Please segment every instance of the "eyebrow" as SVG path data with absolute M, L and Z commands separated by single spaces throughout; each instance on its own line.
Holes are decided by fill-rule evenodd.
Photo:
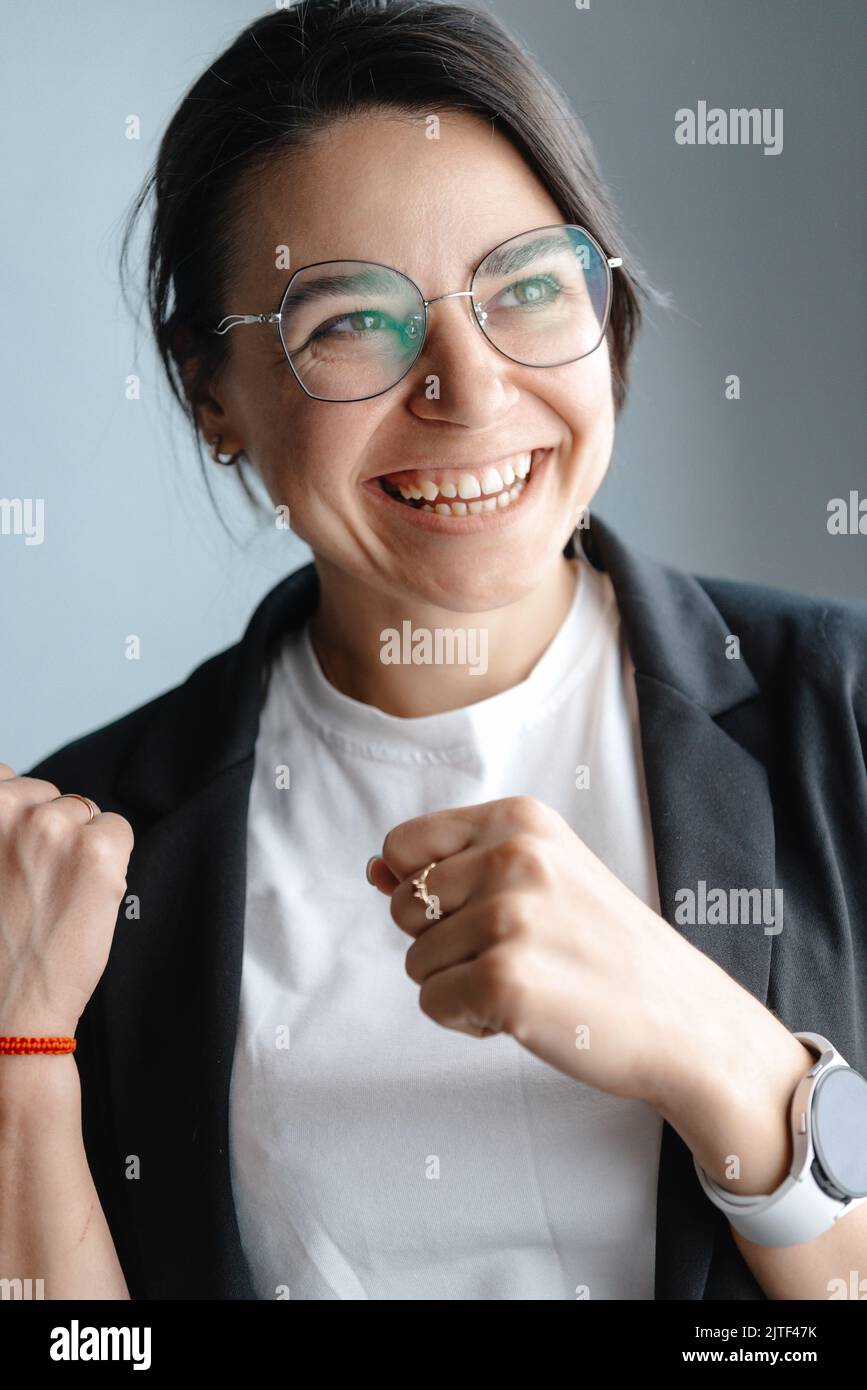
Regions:
M 555 234 L 547 233 L 521 245 L 511 247 L 507 244 L 494 250 L 490 255 L 490 273 L 497 275 L 507 274 L 522 269 L 539 255 L 551 252 L 559 252 L 569 248 L 569 242 L 564 233 L 560 232 Z
M 403 272 L 370 263 L 362 270 L 340 274 L 325 273 L 299 283 L 293 288 L 284 301 L 283 310 L 295 308 L 325 295 L 332 295 L 356 291 L 369 292 L 394 290 L 394 275 Z M 496 276 L 512 273 L 523 268 L 541 254 L 561 251 L 568 246 L 568 241 L 562 233 L 546 234 L 518 246 L 497 248 L 483 260 L 490 259 L 489 272 Z
M 284 301 L 283 310 L 297 307 L 323 295 L 344 293 L 357 290 L 369 292 L 394 288 L 394 271 L 371 264 L 363 270 L 342 274 L 326 273 L 300 283 L 293 288 Z

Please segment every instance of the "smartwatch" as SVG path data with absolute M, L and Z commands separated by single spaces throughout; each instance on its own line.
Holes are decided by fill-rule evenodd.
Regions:
M 818 1054 L 818 1060 L 797 1085 L 790 1108 L 793 1160 L 787 1177 L 771 1195 L 738 1196 L 718 1185 L 693 1159 L 700 1183 L 709 1200 L 724 1213 L 734 1229 L 752 1243 L 772 1247 L 786 1247 L 810 1241 L 831 1228 L 840 1217 L 867 1201 L 867 1078 L 852 1068 L 828 1040 L 816 1033 L 800 1032 L 793 1035 Z

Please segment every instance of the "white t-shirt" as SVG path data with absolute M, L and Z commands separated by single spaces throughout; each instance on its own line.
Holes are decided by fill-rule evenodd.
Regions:
M 578 553 L 575 598 L 567 618 L 525 681 L 503 692 L 460 709 L 415 719 L 392 716 L 338 692 L 320 668 L 306 628 L 288 634 L 272 666 L 257 744 L 248 823 L 248 877 L 240 1016 L 230 1089 L 230 1169 L 241 1238 L 260 1299 L 653 1299 L 656 1205 L 661 1117 L 646 1103 L 612 1096 L 565 1076 L 504 1035 L 478 1039 L 439 1026 L 418 1009 L 418 987 L 404 971 L 410 940 L 390 918 L 388 899 L 366 882 L 365 866 L 394 824 L 429 811 L 527 793 L 555 808 L 599 857 L 655 911 L 659 905 L 632 672 L 610 579 Z M 591 788 L 576 788 L 577 766 L 590 766 Z

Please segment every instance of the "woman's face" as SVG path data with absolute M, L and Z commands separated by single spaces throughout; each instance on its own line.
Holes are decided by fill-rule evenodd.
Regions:
M 555 567 L 582 507 L 590 503 L 604 476 L 613 449 L 614 415 L 607 341 L 579 362 L 549 369 L 519 365 L 497 352 L 478 329 L 468 297 L 432 303 L 425 347 L 406 377 L 382 395 L 351 403 L 312 400 L 297 384 L 273 327 L 238 327 L 230 332 L 228 363 L 199 417 L 206 438 L 220 434 L 224 451 L 246 450 L 275 505 L 288 506 L 291 528 L 311 546 L 322 573 L 356 593 L 358 584 L 397 598 L 411 596 L 447 609 L 474 613 L 495 609 L 528 595 Z M 244 263 L 226 301 L 226 312 L 260 312 L 276 307 L 292 269 L 323 260 L 362 259 L 398 268 L 415 281 L 427 299 L 468 287 L 472 270 L 489 250 L 514 235 L 565 219 L 555 203 L 508 141 L 476 116 L 447 112 L 440 115 L 439 139 L 428 138 L 425 120 L 368 114 L 331 126 L 313 145 L 274 164 L 254 183 L 237 227 Z M 388 495 L 377 479 L 429 493 L 431 484 L 458 503 L 475 489 L 460 474 L 478 477 L 483 501 L 500 476 L 505 486 L 529 453 L 534 460 L 523 490 L 507 505 L 467 509 L 465 516 L 422 510 Z M 282 246 L 289 246 L 290 270 L 275 267 Z

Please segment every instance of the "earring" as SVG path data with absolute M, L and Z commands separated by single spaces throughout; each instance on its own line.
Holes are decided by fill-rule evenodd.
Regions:
M 221 436 L 217 436 L 212 439 L 212 457 L 218 464 L 230 466 L 234 464 L 243 452 L 240 450 L 233 454 L 224 454 L 220 453 Z

